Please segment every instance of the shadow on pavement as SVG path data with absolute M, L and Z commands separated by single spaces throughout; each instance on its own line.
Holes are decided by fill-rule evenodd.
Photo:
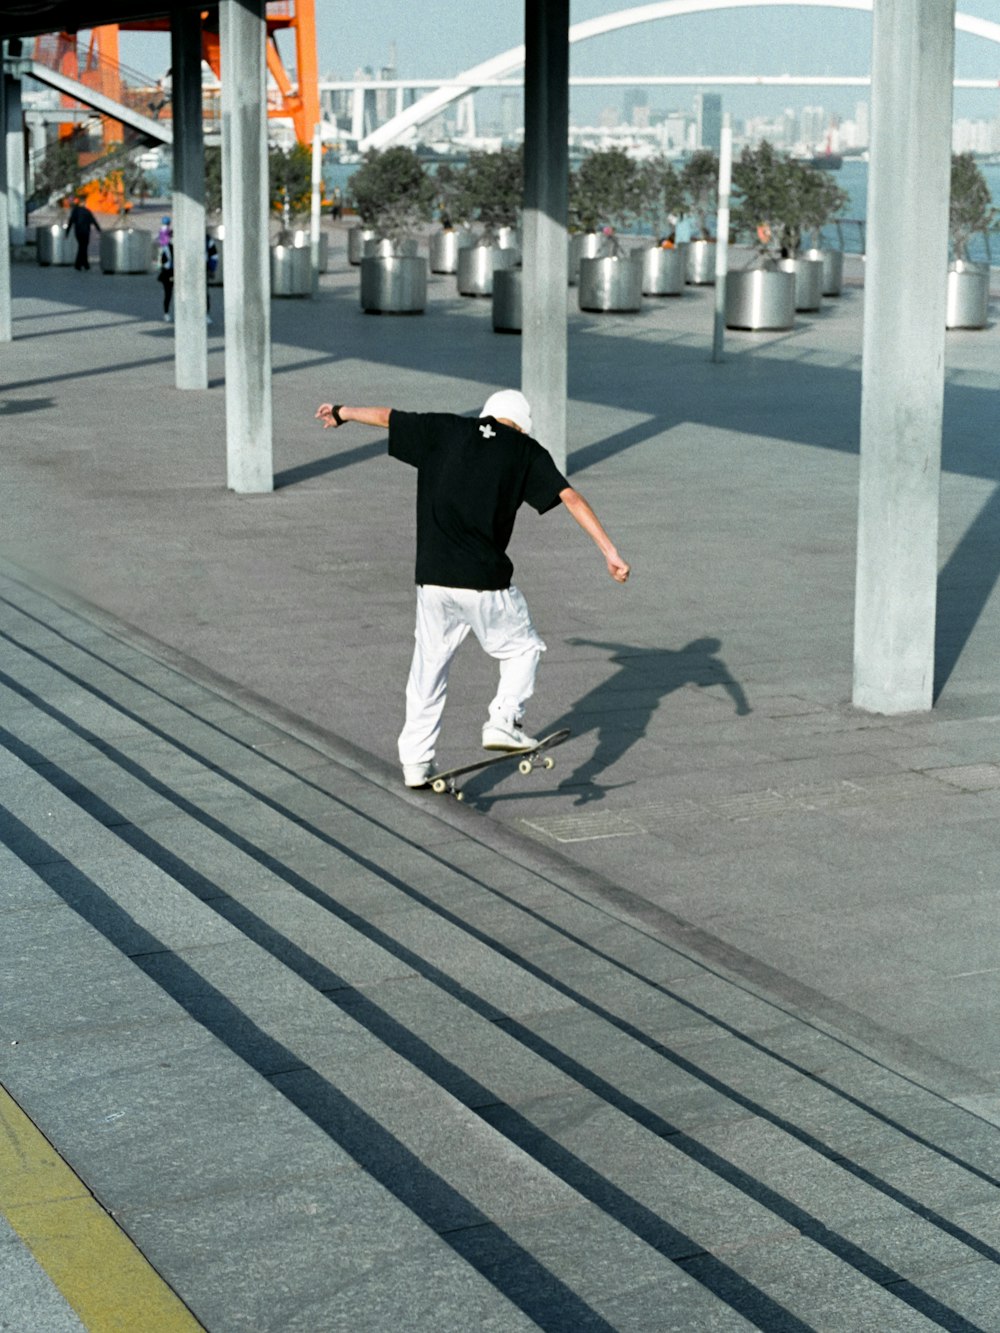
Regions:
M 545 726 L 546 733 L 568 727 L 576 739 L 596 732 L 596 748 L 591 756 L 560 781 L 560 790 L 580 788 L 575 804 L 582 805 L 601 799 L 618 784 L 604 785 L 597 781 L 598 775 L 616 765 L 638 739 L 645 735 L 652 717 L 665 697 L 686 686 L 721 686 L 731 698 L 737 716 L 746 716 L 752 711 L 745 692 L 718 654 L 723 644 L 719 638 L 705 637 L 691 641 L 678 651 L 578 638 L 568 639 L 569 644 L 602 649 L 610 654 L 610 662 L 619 669 L 576 702 L 568 711 Z M 492 802 L 483 800 L 508 773 L 491 769 L 467 783 L 468 796 L 487 809 Z

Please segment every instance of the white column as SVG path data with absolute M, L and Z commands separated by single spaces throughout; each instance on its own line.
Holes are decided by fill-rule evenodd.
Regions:
M 6 152 L 8 213 L 11 243 L 19 246 L 24 244 L 26 239 L 26 192 L 25 141 L 20 78 L 7 76 L 5 80 L 5 103 L 4 120 Z
M 941 455 L 955 0 L 877 0 L 873 22 L 871 163 L 869 180 L 862 379 L 860 487 L 855 624 L 853 701 L 857 707 L 884 714 L 928 709 L 933 705 L 940 465 Z
M 273 487 L 269 250 L 267 201 L 268 179 L 265 85 L 265 0 L 219 0 L 222 85 L 223 214 L 225 229 L 225 342 L 227 471 L 229 488 L 241 493 L 270 492 Z
M 568 245 L 566 223 L 568 203 L 569 0 L 526 0 L 525 7 L 524 171 L 522 337 L 522 390 L 533 407 L 533 434 L 551 454 L 558 467 L 565 472 L 567 463 L 567 430 L 566 426 Z
M 202 112 L 201 57 L 201 25 L 198 10 L 175 10 L 171 17 L 173 141 L 173 198 L 174 260 L 175 376 L 178 389 L 206 389 L 208 384 L 206 319 L 207 292 L 204 187 L 204 146 Z
M 728 274 L 728 245 L 729 241 L 732 164 L 732 137 L 731 114 L 727 111 L 723 116 L 721 135 L 718 195 L 716 256 L 715 275 L 715 305 L 712 361 L 719 362 L 723 361 L 726 295 Z
M 0 342 L 12 341 L 12 302 L 8 202 L 6 153 L 0 153 Z M 0 125 L 5 124 L 5 80 L 0 62 Z M 0 57 L 4 46 L 0 41 Z

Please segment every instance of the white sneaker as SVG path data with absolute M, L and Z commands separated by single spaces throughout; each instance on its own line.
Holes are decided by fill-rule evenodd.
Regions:
M 482 745 L 484 749 L 511 752 L 527 751 L 535 749 L 538 744 L 537 739 L 525 733 L 517 723 L 491 719 L 482 729 Z
M 168 322 L 168 323 L 172 322 L 172 316 L 170 312 L 165 312 L 163 315 L 163 322 Z
M 428 786 L 437 772 L 436 766 L 432 760 L 419 763 L 402 765 L 404 784 L 409 788 L 420 788 Z

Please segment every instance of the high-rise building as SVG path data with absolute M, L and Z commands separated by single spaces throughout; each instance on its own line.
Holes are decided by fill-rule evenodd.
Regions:
M 694 103 L 695 129 L 695 142 L 697 147 L 711 150 L 718 153 L 721 147 L 722 113 L 722 100 L 720 95 L 700 92 L 695 94 Z

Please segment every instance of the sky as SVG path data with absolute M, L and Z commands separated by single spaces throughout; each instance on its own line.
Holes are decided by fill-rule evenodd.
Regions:
M 865 75 L 870 61 L 871 19 L 868 14 L 834 9 L 800 9 L 785 6 L 683 16 L 639 25 L 574 45 L 571 51 L 572 75 L 713 75 L 736 74 Z M 316 0 L 320 76 L 351 77 L 358 67 L 388 65 L 394 43 L 399 76 L 448 78 L 523 41 L 524 0 L 492 0 L 472 14 L 450 0 L 368 0 Z M 749 87 L 723 89 L 723 106 L 737 118 L 775 114 L 789 106 L 820 105 L 841 116 L 852 116 L 856 102 L 867 98 L 867 89 L 802 88 L 765 89 Z M 956 34 L 956 76 L 1000 80 L 1000 44 L 960 33 Z M 145 72 L 161 74 L 169 61 L 169 43 L 164 35 L 122 33 L 122 61 Z M 574 90 L 570 115 L 576 123 L 593 123 L 604 106 L 621 104 L 624 88 Z M 1000 119 L 1000 89 L 955 92 L 955 118 Z M 695 88 L 649 88 L 649 104 L 656 109 L 690 108 Z M 629 7 L 626 0 L 573 0 L 571 23 Z M 959 12 L 1000 22 L 999 0 L 958 0 Z M 289 48 L 285 63 L 294 62 Z

